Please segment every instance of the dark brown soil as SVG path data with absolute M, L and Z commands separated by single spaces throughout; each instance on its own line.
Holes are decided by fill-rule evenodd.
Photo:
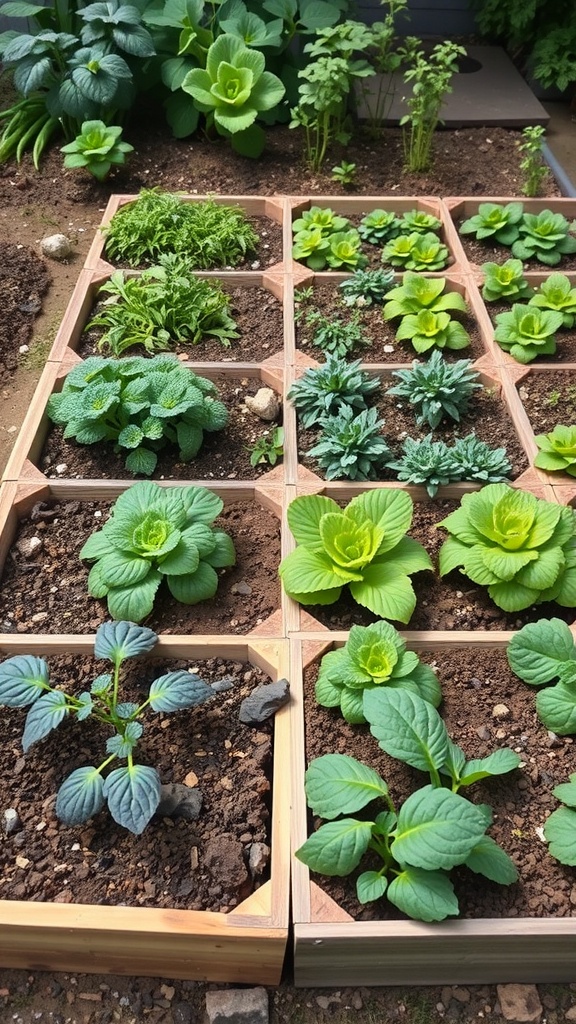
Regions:
M 556 353 L 549 355 L 537 356 L 533 363 L 535 365 L 542 363 L 552 364 L 572 363 L 576 362 L 576 330 L 560 329 L 556 334 Z M 490 317 L 495 327 L 497 326 L 497 322 L 496 318 L 498 314 L 512 310 L 512 304 L 490 303 L 487 307 Z M 498 346 L 498 341 L 494 343 Z
M 549 856 L 538 831 L 551 811 L 558 805 L 550 790 L 567 777 L 574 767 L 574 741 L 572 737 L 550 738 L 535 714 L 534 691 L 519 681 L 509 669 L 504 652 L 460 649 L 449 652 L 421 653 L 422 660 L 437 667 L 444 698 L 440 711 L 450 735 L 463 749 L 468 758 L 482 757 L 501 747 L 511 747 L 521 755 L 524 766 L 504 776 L 487 779 L 460 792 L 475 803 L 488 803 L 494 808 L 494 823 L 488 832 L 514 860 L 521 880 L 506 888 L 462 868 L 451 872 L 463 917 L 526 917 L 571 916 L 574 872 Z M 321 708 L 314 699 L 314 684 L 317 673 L 316 664 L 307 671 L 305 690 L 306 749 L 307 761 L 326 753 L 343 752 L 371 766 L 388 782 L 392 799 L 398 807 L 414 790 L 430 781 L 427 776 L 389 757 L 379 747 L 368 726 L 352 726 L 345 722 L 338 709 Z M 385 899 L 361 908 L 354 893 L 356 872 L 347 879 L 313 877 L 355 919 L 366 920 L 402 917 Z M 500 720 L 493 714 L 498 703 L 509 709 Z M 365 816 L 370 817 L 376 804 L 368 806 Z
M 68 720 L 23 757 L 20 740 L 26 712 L 12 711 L 3 715 L 0 724 L 1 747 L 6 761 L 0 780 L 0 806 L 15 808 L 23 826 L 3 842 L 0 858 L 2 869 L 2 898 L 44 902 L 169 907 L 198 910 L 226 911 L 233 908 L 266 878 L 266 872 L 252 879 L 246 864 L 252 843 L 269 844 L 269 832 L 272 725 L 264 722 L 257 730 L 241 724 L 237 717 L 240 703 L 257 684 L 270 681 L 260 670 L 245 662 L 138 661 L 125 663 L 122 679 L 122 694 L 125 700 L 141 701 L 153 680 L 166 672 L 190 668 L 209 683 L 228 678 L 234 685 L 199 707 L 169 715 L 151 713 L 143 720 L 144 732 L 134 760 L 157 768 L 162 782 L 198 786 L 204 801 L 198 821 L 155 817 L 139 837 L 115 823 L 106 808 L 82 826 L 64 827 L 55 815 L 56 791 L 71 771 L 88 764 L 100 765 L 105 756 L 105 742 L 110 733 L 91 719 L 81 723 Z M 64 684 L 66 692 L 79 696 L 99 673 L 109 671 L 109 663 L 71 656 L 50 657 L 51 680 Z M 217 861 L 213 855 L 215 841 L 228 851 Z
M 550 371 L 543 370 L 528 374 L 517 387 L 518 393 L 535 434 L 549 433 L 559 424 L 566 426 L 576 425 L 576 382 L 573 371 L 568 370 Z
M 79 552 L 87 537 L 102 525 L 110 507 L 110 502 L 74 501 L 46 504 L 22 522 L 4 569 L 0 599 L 0 623 L 3 632 L 90 633 L 109 617 L 105 601 L 89 597 L 87 589 L 88 566 L 79 560 Z M 221 570 L 218 594 L 212 599 L 190 607 L 177 602 L 163 586 L 159 589 L 153 612 L 145 624 L 159 633 L 219 635 L 229 633 L 245 634 L 261 623 L 279 607 L 280 594 L 277 570 L 280 558 L 280 528 L 278 518 L 255 501 L 239 501 L 226 506 L 214 524 L 232 536 L 237 556 L 237 566 Z M 18 541 L 38 536 L 43 543 L 29 559 L 18 551 Z
M 2 299 L 2 314 L 0 320 L 0 386 L 4 386 L 10 379 L 22 357 L 19 349 L 30 342 L 35 320 L 42 308 L 42 298 L 50 285 L 51 277 L 45 260 L 37 255 L 28 245 L 0 242 L 0 288 Z

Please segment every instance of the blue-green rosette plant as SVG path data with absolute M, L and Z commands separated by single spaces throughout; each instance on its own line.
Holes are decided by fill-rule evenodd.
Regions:
M 152 630 L 127 621 L 104 622 L 96 631 L 94 657 L 112 662 L 113 672 L 99 675 L 92 683 L 90 690 L 74 696 L 51 684 L 49 667 L 45 660 L 31 655 L 19 655 L 9 658 L 0 665 L 0 704 L 12 708 L 30 707 L 26 719 L 22 742 L 25 753 L 66 719 L 75 716 L 78 722 L 91 718 L 114 732 L 106 741 L 106 758 L 97 766 L 84 766 L 73 771 L 62 783 L 56 799 L 56 814 L 66 826 L 80 825 L 99 812 L 107 801 L 113 820 L 137 835 L 142 832 L 158 808 L 161 795 L 161 780 L 156 768 L 134 763 L 134 750 L 144 730 L 140 719 L 147 710 L 164 713 L 194 707 L 215 695 L 213 689 L 197 675 L 183 670 L 168 673 L 152 681 L 147 698 L 138 703 L 122 701 L 120 669 L 125 660 L 150 651 L 159 639 Z M 127 763 L 104 775 L 105 769 L 119 759 Z
M 409 576 L 413 573 L 432 568 L 431 560 L 421 544 L 406 535 L 412 520 L 413 506 L 411 498 L 405 491 L 385 488 L 366 492 L 356 497 L 343 509 L 333 500 L 321 495 L 307 495 L 298 497 L 291 502 L 287 511 L 288 524 L 299 546 L 282 560 L 279 571 L 286 593 L 301 604 L 331 604 L 338 600 L 344 587 L 348 586 L 354 600 L 380 617 L 407 623 L 414 610 L 416 599 Z
M 208 123 L 213 122 L 220 133 L 230 137 L 233 148 L 244 155 L 256 157 L 262 152 L 265 142 L 265 132 L 254 123 L 260 113 L 274 108 L 284 96 L 285 87 L 277 76 L 265 70 L 265 57 L 259 50 L 248 48 L 239 37 L 229 34 L 223 34 L 209 47 L 206 59 L 206 69 L 194 68 L 188 72 L 182 83 L 182 89 L 193 97 L 196 107 L 208 115 Z
M 109 613 L 114 618 L 140 622 L 151 613 L 158 588 L 164 579 L 174 599 L 184 604 L 192 605 L 215 596 L 218 584 L 217 569 L 235 564 L 235 552 L 231 538 L 222 530 L 213 528 L 212 524 L 223 508 L 223 501 L 208 489 L 197 486 L 164 488 L 150 481 L 139 481 L 118 497 L 103 528 L 93 534 L 82 547 L 79 557 L 94 562 L 88 577 L 88 590 L 92 597 L 107 599 Z

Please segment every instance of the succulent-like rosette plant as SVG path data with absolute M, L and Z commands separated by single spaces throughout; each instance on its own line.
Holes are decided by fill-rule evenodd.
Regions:
M 208 49 L 205 68 L 192 68 L 182 82 L 182 89 L 192 96 L 198 109 L 212 116 L 217 127 L 234 136 L 238 133 L 247 133 L 244 137 L 245 144 L 238 142 L 245 155 L 258 156 L 264 147 L 264 133 L 257 129 L 248 134 L 259 114 L 272 109 L 283 99 L 285 87 L 277 76 L 265 70 L 265 57 L 259 50 L 248 48 L 239 37 L 229 34 L 222 34 Z
M 223 502 L 218 496 L 206 488 L 195 486 L 164 488 L 150 481 L 139 481 L 118 497 L 103 528 L 93 534 L 81 548 L 80 558 L 94 562 L 88 577 L 88 590 L 92 597 L 107 599 L 109 613 L 115 618 L 139 622 L 151 613 L 158 588 L 164 579 L 175 600 L 191 605 L 215 596 L 218 585 L 217 568 L 235 565 L 235 552 L 231 538 L 222 530 L 213 528 L 212 523 L 222 510 Z
M 341 301 L 347 306 L 355 306 L 361 308 L 375 304 L 382 304 L 385 295 L 389 292 L 394 280 L 394 270 L 373 269 L 364 270 L 360 269 L 355 271 L 353 275 L 340 283 L 339 288 Z
M 416 314 L 425 309 L 429 310 L 434 313 L 445 312 L 449 310 L 468 312 L 468 307 L 462 295 L 458 291 L 445 292 L 447 282 L 446 278 L 428 278 L 418 273 L 407 271 L 402 278 L 402 284 L 389 290 L 383 312 L 384 319 L 388 320 L 412 314 Z
M 329 249 L 326 258 L 328 265 L 333 269 L 361 269 L 366 266 L 368 259 L 360 252 L 361 242 L 360 234 L 354 229 L 346 231 L 337 232 L 329 236 Z
M 502 349 L 507 352 L 520 363 L 527 364 L 539 356 L 553 354 L 556 350 L 556 333 L 563 325 L 563 314 L 557 311 L 540 309 L 533 305 L 515 304 L 511 310 L 496 315 L 496 328 L 493 336 Z
M 481 269 L 485 275 L 482 295 L 485 301 L 490 302 L 503 301 L 514 302 L 524 299 L 529 299 L 535 293 L 524 277 L 524 269 L 522 261 L 518 259 L 510 258 L 503 263 L 489 262 L 482 264 Z
M 126 155 L 134 150 L 133 146 L 121 140 L 122 128 L 118 126 L 107 126 L 101 119 L 83 122 L 81 133 L 72 142 L 60 148 L 65 155 L 64 164 L 65 168 L 85 168 L 99 181 L 104 181 L 113 166 L 125 164 Z
M 477 240 L 491 239 L 505 246 L 511 246 L 519 238 L 519 227 L 523 214 L 523 204 L 519 202 L 512 202 L 504 205 L 489 203 L 479 204 L 478 213 L 467 219 L 460 226 L 459 231 L 461 235 L 473 234 Z
M 390 239 L 395 237 L 400 233 L 401 221 L 394 212 L 376 209 L 362 218 L 358 228 L 359 233 L 362 239 L 371 244 L 381 246 Z
M 552 273 L 541 284 L 529 300 L 529 304 L 545 310 L 550 310 L 562 313 L 563 319 L 562 326 L 567 329 L 571 329 L 576 321 L 576 287 L 572 287 L 570 280 L 564 275 L 560 273 Z
M 401 235 L 390 240 L 384 247 L 382 254 L 382 263 L 402 267 L 408 270 L 433 272 L 444 268 L 448 262 L 449 254 L 448 249 L 433 232 L 420 233 L 415 231 L 407 235 Z
M 441 690 L 436 674 L 432 668 L 422 663 L 414 652 L 406 650 L 406 644 L 391 624 L 381 621 L 367 627 L 352 626 L 348 639 L 344 647 L 328 652 L 322 659 L 315 688 L 316 702 L 325 707 L 339 707 L 346 721 L 356 724 L 362 724 L 367 721 L 363 711 L 363 694 L 369 690 L 382 687 L 403 688 L 418 694 L 436 707 L 441 703 Z
M 410 211 L 406 211 L 401 218 L 401 232 L 408 233 L 416 232 L 420 233 L 437 232 L 441 229 L 442 225 L 441 221 L 432 214 L 425 211 L 415 209 Z
M 572 476 L 576 476 L 576 425 L 569 426 L 558 424 L 551 433 L 535 435 L 535 440 L 540 450 L 534 460 L 534 465 L 539 468 L 551 472 L 565 472 Z
M 575 222 L 570 223 L 561 213 L 555 213 L 549 210 L 543 210 L 536 214 L 525 213 L 519 225 L 519 237 L 512 246 L 512 255 L 526 262 L 533 259 L 550 266 L 554 266 L 560 263 L 563 255 L 576 253 L 576 237 L 570 233 L 576 226 Z
M 416 352 L 423 353 L 435 347 L 457 350 L 470 346 L 470 337 L 464 327 L 456 321 L 452 320 L 448 313 L 442 312 L 436 313 L 426 309 L 421 311 L 415 315 L 407 315 L 403 317 L 396 333 L 397 341 L 410 341 Z
M 294 234 L 294 243 L 292 249 L 292 257 L 307 264 L 313 270 L 318 271 L 325 268 L 330 247 L 330 239 L 319 226 L 308 229 L 303 229 Z
M 458 567 L 472 581 L 488 588 L 488 593 L 497 606 L 508 612 L 516 612 L 544 601 L 554 601 L 565 607 L 576 607 L 576 516 L 571 508 L 536 498 L 531 493 L 502 484 L 490 484 L 478 492 L 464 495 L 460 507 L 439 523 L 450 535 L 441 548 L 439 558 L 440 574 L 445 575 Z
M 297 496 L 287 508 L 288 524 L 299 546 L 282 560 L 279 571 L 286 593 L 302 604 L 331 604 L 338 600 L 344 587 L 349 586 L 353 599 L 380 617 L 407 623 L 414 610 L 416 599 L 409 576 L 413 573 L 433 567 L 428 554 L 418 542 L 405 535 L 411 524 L 413 507 L 411 498 L 406 492 L 394 489 L 378 489 L 356 496 L 343 510 L 333 499 L 320 495 Z
M 309 210 L 304 210 L 298 218 L 293 221 L 292 228 L 295 235 L 301 231 L 306 231 L 320 229 L 323 235 L 327 236 L 339 232 L 347 230 L 350 225 L 349 219 L 338 215 L 329 207 L 311 206 Z
M 387 394 L 407 399 L 414 411 L 417 425 L 422 426 L 426 423 L 433 431 L 445 417 L 460 423 L 461 415 L 467 411 L 470 399 L 475 390 L 482 388 L 478 374 L 472 367 L 472 360 L 465 359 L 452 363 L 446 362 L 440 350 L 436 349 L 425 364 L 414 360 L 410 369 L 393 371 L 391 375 L 401 382 L 388 389 Z
M 298 413 L 298 418 L 303 427 L 307 428 L 322 423 L 327 417 L 337 415 L 346 405 L 358 411 L 367 408 L 366 398 L 372 396 L 379 390 L 380 384 L 378 379 L 361 370 L 359 360 L 348 363 L 338 356 L 329 354 L 324 365 L 308 368 L 291 386 L 286 397 L 292 401 Z
M 388 446 L 382 434 L 383 421 L 378 419 L 378 410 L 374 407 L 357 413 L 351 406 L 344 406 L 337 415 L 328 417 L 323 421 L 320 439 L 308 452 L 309 456 L 316 459 L 328 480 L 345 479 L 361 481 L 376 480 L 390 455 Z

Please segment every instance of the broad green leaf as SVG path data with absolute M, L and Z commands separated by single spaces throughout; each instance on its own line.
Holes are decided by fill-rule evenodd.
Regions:
M 114 619 L 131 621 L 137 623 L 148 616 L 152 611 L 157 590 L 162 579 L 161 574 L 151 569 L 145 580 L 133 586 L 121 588 L 114 588 L 110 589 L 107 596 L 108 610 L 110 614 Z
M 499 884 L 506 885 L 512 884 L 518 880 L 518 873 L 513 862 L 506 852 L 490 837 L 485 835 L 474 848 L 466 859 L 465 864 L 469 869 L 478 874 L 482 874 L 489 879 Z
M 409 679 L 416 684 L 419 693 L 422 698 L 430 703 L 435 707 L 439 706 L 442 700 L 442 693 L 440 683 L 434 670 L 425 664 L 419 663 L 410 673 Z
M 106 743 L 106 752 L 109 754 L 113 753 L 121 758 L 125 758 L 129 757 L 141 736 L 143 732 L 143 728 L 140 722 L 134 721 L 129 721 L 125 728 L 123 735 L 118 733 L 108 739 Z
M 363 711 L 363 692 L 344 687 L 342 691 L 340 706 L 342 714 L 345 720 L 352 724 L 364 724 L 366 721 Z
M 135 834 L 140 835 L 156 811 L 160 800 L 161 785 L 158 772 L 151 767 L 140 765 L 127 765 L 111 772 L 105 780 L 103 790 L 104 797 L 107 801 L 111 814 L 115 821 Z
M 576 662 L 576 645 L 572 634 L 567 624 L 559 618 L 542 619 L 535 623 L 529 623 L 513 636 L 507 650 L 507 658 L 513 672 L 526 683 L 535 686 L 541 686 L 557 677 L 562 664 L 568 662 Z
M 363 569 L 362 581 L 350 582 L 350 591 L 355 601 L 380 617 L 408 624 L 416 604 L 416 599 L 410 578 L 395 566 L 390 566 L 385 562 L 377 562 Z
M 24 707 L 36 701 L 49 685 L 49 669 L 45 660 L 31 655 L 19 655 L 9 658 L 0 665 L 0 704 L 13 708 Z
M 177 488 L 186 512 L 186 526 L 195 523 L 204 523 L 210 525 L 222 511 L 224 504 L 221 498 L 213 492 L 206 488 L 197 486 Z
M 431 704 L 417 695 L 403 689 L 387 689 L 366 690 L 364 697 L 364 713 L 370 725 L 370 730 L 386 753 L 424 772 L 441 768 L 447 758 L 449 738 L 442 719 Z
M 522 586 L 516 581 L 496 584 L 488 586 L 488 593 L 497 606 L 508 612 L 514 612 L 523 610 L 533 605 L 541 596 L 539 591 L 526 587 Z
M 444 763 L 441 767 L 441 773 L 449 776 L 454 782 L 458 782 L 463 768 L 466 762 L 466 757 L 459 745 L 448 739 L 446 757 Z
M 214 696 L 214 689 L 198 676 L 185 670 L 171 672 L 160 677 L 151 684 L 149 693 L 150 705 L 154 711 L 168 712 L 192 707 L 202 703 Z
M 221 568 L 236 565 L 236 554 L 231 537 L 222 530 L 218 529 L 212 529 L 212 549 L 203 556 L 201 556 L 209 565 L 215 568 Z
M 101 579 L 108 588 L 115 587 L 129 587 L 142 582 L 151 570 L 150 560 L 138 557 L 130 553 L 114 549 L 99 560 L 98 567 Z
M 484 835 L 486 827 L 485 814 L 466 799 L 446 789 L 436 788 L 429 785 L 412 794 L 403 804 L 399 813 L 395 839 L 391 848 L 392 855 L 401 865 L 411 865 L 429 870 L 443 869 L 448 870 L 458 864 L 463 863 Z
M 133 657 L 152 650 L 156 643 L 158 638 L 156 633 L 147 627 L 139 626 L 129 621 L 113 621 L 104 623 L 98 627 L 95 638 L 94 651 L 95 658 L 108 660 L 119 666 L 126 658 Z
M 198 550 L 196 546 L 193 542 L 186 543 L 182 535 L 179 541 L 175 548 L 164 558 L 158 560 L 158 571 L 164 575 L 171 576 L 177 576 L 195 573 L 199 566 L 200 558 Z
M 345 509 L 346 514 L 359 523 L 368 519 L 384 531 L 383 539 L 379 547 L 378 555 L 383 554 L 395 547 L 410 527 L 412 521 L 413 507 L 412 500 L 407 492 L 395 489 L 382 489 L 368 490 L 354 498 Z
M 576 810 L 562 807 L 552 813 L 548 818 L 544 826 L 544 833 L 549 845 L 549 853 L 562 863 L 571 866 L 576 866 Z
M 80 551 L 79 556 L 81 559 L 90 560 L 103 557 L 109 553 L 110 549 L 110 544 L 103 530 L 99 530 L 90 536 L 86 541 Z
M 413 919 L 427 922 L 440 921 L 451 915 L 457 915 L 459 911 L 458 903 L 449 877 L 441 871 L 424 870 L 417 867 L 408 866 L 388 886 L 387 897 L 398 909 Z
M 211 598 L 215 596 L 218 586 L 218 577 L 214 569 L 207 562 L 201 561 L 196 572 L 190 575 L 176 576 L 170 576 L 166 577 L 169 590 L 175 598 L 183 604 L 192 605 Z
M 439 553 L 439 570 L 440 576 L 446 575 L 455 569 L 464 565 L 467 559 L 470 548 L 454 536 L 449 536 L 443 543 Z
M 350 873 L 359 863 L 367 849 L 371 837 L 372 823 L 348 818 L 337 821 L 331 821 L 321 827 L 295 852 L 295 856 L 312 870 L 330 876 L 344 876 Z
M 342 692 L 342 686 L 335 685 L 328 675 L 321 672 L 315 684 L 315 697 L 318 703 L 324 707 L 338 707 L 340 704 L 340 700 Z
M 518 754 L 507 747 L 493 752 L 485 758 L 470 760 L 463 767 L 459 781 L 460 786 L 467 786 L 483 778 L 505 774 L 513 770 L 519 766 L 521 760 Z
M 103 786 L 103 781 L 98 769 L 92 766 L 86 766 L 73 771 L 70 775 L 62 784 L 58 792 L 55 809 L 59 819 L 67 826 L 75 826 L 83 823 L 100 811 L 104 805 Z
M 546 727 L 559 735 L 567 735 L 576 733 L 576 682 L 568 683 L 562 682 L 538 692 L 536 699 L 536 709 L 539 716 Z
M 50 691 L 41 696 L 32 706 L 27 714 L 22 741 L 23 750 L 26 753 L 32 745 L 42 739 L 58 726 L 69 713 L 65 694 L 60 691 Z
M 358 900 L 362 905 L 376 900 L 385 895 L 388 884 L 386 876 L 376 871 L 366 871 L 359 875 L 356 881 L 356 891 Z
M 336 572 L 333 565 L 327 557 L 321 551 L 313 551 L 301 546 L 284 558 L 279 568 L 279 572 L 286 592 L 291 595 L 308 593 L 313 594 L 343 586 L 354 574 L 342 571 Z
M 306 773 L 305 782 L 307 801 L 314 814 L 330 820 L 340 815 L 360 810 L 374 799 L 388 795 L 388 788 L 377 772 L 351 757 L 343 754 L 327 754 L 312 761 Z
M 340 513 L 341 509 L 332 499 L 319 495 L 306 495 L 295 498 L 289 505 L 287 511 L 287 518 L 289 527 L 297 542 L 308 547 L 321 546 L 320 529 L 320 520 L 326 513 Z
M 135 475 L 150 476 L 154 472 L 157 462 L 157 455 L 153 452 L 143 447 L 139 447 L 128 454 L 125 460 L 125 466 L 128 471 Z
M 570 782 L 561 784 L 555 787 L 553 791 L 553 795 L 569 807 L 576 808 L 576 773 L 570 776 Z

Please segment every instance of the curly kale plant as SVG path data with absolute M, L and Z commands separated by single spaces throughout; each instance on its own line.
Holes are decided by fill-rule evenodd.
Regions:
M 285 93 L 285 87 L 278 77 L 265 69 L 266 59 L 259 49 L 246 46 L 244 40 L 235 35 L 225 33 L 217 38 L 207 50 L 205 68 L 192 68 L 186 75 L 181 84 L 183 91 L 191 95 L 197 108 L 208 115 L 207 120 L 209 128 L 213 123 L 220 134 L 231 138 L 232 147 L 245 156 L 258 157 L 265 146 L 265 133 L 255 122 L 260 113 L 272 110 L 279 104 Z
M 530 493 L 501 484 L 490 484 L 478 492 L 464 495 L 459 508 L 440 523 L 450 534 L 440 550 L 439 563 L 441 576 L 458 567 L 472 581 L 488 588 L 488 593 L 497 606 L 508 612 L 516 612 L 545 601 L 555 601 L 565 607 L 576 607 L 576 519 L 573 509 L 537 498 Z
M 361 308 L 375 304 L 381 304 L 394 281 L 394 272 L 390 270 L 386 271 L 381 269 L 365 270 L 355 270 L 350 278 L 343 281 L 339 284 L 340 297 L 344 305 Z
M 387 754 L 429 775 L 430 783 L 415 791 L 397 808 L 390 797 L 387 783 L 371 768 L 344 754 L 328 754 L 313 761 L 307 770 L 305 784 L 308 802 L 314 814 L 328 820 L 295 853 L 310 869 L 329 876 L 345 876 L 354 870 L 368 851 L 382 862 L 379 867 L 360 872 L 355 886 L 359 902 L 363 904 L 385 897 L 408 917 L 426 921 L 437 921 L 458 913 L 458 903 L 448 872 L 460 864 L 498 884 L 510 884 L 517 880 L 516 868 L 507 854 L 486 832 L 492 821 L 491 809 L 485 804 L 476 805 L 459 794 L 458 790 L 490 776 L 505 774 L 519 766 L 520 759 L 514 751 L 503 747 L 484 758 L 467 761 L 464 751 L 450 738 L 439 714 L 430 703 L 406 689 L 385 687 L 370 688 L 364 695 L 364 712 L 374 736 Z M 379 797 L 385 808 L 370 820 L 339 816 L 357 812 Z
M 388 242 L 384 247 L 382 253 L 382 263 L 415 271 L 435 271 L 443 269 L 447 264 L 449 256 L 448 249 L 433 232 L 423 233 L 413 232 L 407 235 L 400 235 Z
M 230 296 L 223 289 L 220 283 L 195 276 L 188 260 L 180 255 L 168 253 L 159 257 L 159 265 L 148 268 L 136 277 L 128 276 L 122 271 L 115 271 L 99 291 L 99 297 L 106 294 L 109 298 L 87 326 L 87 331 L 96 326 L 106 328 L 98 342 L 99 350 L 109 348 L 114 355 L 120 355 L 129 347 L 140 344 L 150 353 L 172 347 L 179 342 L 199 344 L 205 336 L 215 337 L 226 347 L 230 347 L 230 339 L 237 338 L 236 324 L 230 314 Z
M 567 426 L 559 424 L 549 434 L 535 435 L 535 442 L 540 450 L 534 460 L 534 465 L 539 468 L 551 472 L 565 472 L 571 476 L 576 476 L 576 425 Z
M 255 253 L 259 238 L 241 208 L 217 203 L 212 199 L 186 201 L 178 194 L 164 193 L 156 189 L 142 189 L 136 201 L 120 207 L 104 230 L 106 259 L 125 263 L 134 267 L 153 262 L 166 252 L 182 254 L 191 268 L 201 270 L 235 266 Z
M 484 273 L 484 284 L 482 290 L 482 295 L 485 301 L 490 302 L 502 301 L 513 302 L 523 299 L 528 299 L 535 293 L 524 277 L 524 267 L 521 260 L 510 258 L 503 263 L 487 262 L 481 265 L 481 269 Z
M 76 768 L 63 782 L 57 794 L 56 814 L 66 826 L 80 825 L 98 813 L 106 802 L 113 818 L 118 824 L 136 834 L 142 832 L 158 808 L 161 795 L 161 779 L 155 768 L 135 763 L 134 752 L 144 729 L 141 719 L 148 710 L 163 714 L 197 706 L 215 695 L 213 689 L 197 675 L 183 669 L 162 675 L 153 682 L 145 699 L 136 702 L 126 701 L 121 689 L 121 668 L 125 660 L 150 651 L 159 639 L 153 631 L 129 621 L 115 621 L 102 624 L 96 632 L 94 657 L 111 662 L 114 671 L 99 675 L 88 690 L 75 696 L 50 683 L 50 668 L 44 659 L 29 655 L 19 655 L 9 658 L 0 665 L 0 704 L 13 708 L 30 707 L 26 719 L 22 743 L 25 753 L 67 718 L 74 717 L 79 722 L 90 718 L 107 728 L 111 734 L 106 741 L 106 756 L 99 765 Z M 127 763 L 108 771 L 109 765 L 119 761 Z
M 523 215 L 523 204 L 519 202 L 512 202 L 503 206 L 499 204 L 487 203 L 479 204 L 478 213 L 467 219 L 460 226 L 459 231 L 461 235 L 473 235 L 476 239 L 481 241 L 489 239 L 502 245 L 509 247 L 518 239 L 520 231 L 520 225 Z
M 336 416 L 347 406 L 359 411 L 367 408 L 366 398 L 372 396 L 379 390 L 380 384 L 378 379 L 359 369 L 360 360 L 349 363 L 335 355 L 328 355 L 324 365 L 307 369 L 291 386 L 286 397 L 292 401 L 297 411 L 299 422 L 306 428 L 322 423 L 328 417 Z
M 394 371 L 391 374 L 401 382 L 388 389 L 387 394 L 407 399 L 414 410 L 417 425 L 421 427 L 427 424 L 433 431 L 446 417 L 460 423 L 461 416 L 467 412 L 470 399 L 475 390 L 482 388 L 478 373 L 472 369 L 472 360 L 463 359 L 451 364 L 446 362 L 439 350 L 435 350 L 425 364 L 414 359 L 411 369 Z
M 331 604 L 338 600 L 344 586 L 349 586 L 352 597 L 379 617 L 408 623 L 417 602 L 409 577 L 412 573 L 433 567 L 429 557 L 422 545 L 405 535 L 411 524 L 413 507 L 410 497 L 405 491 L 383 488 L 368 491 L 356 497 L 343 509 L 333 500 L 322 495 L 304 495 L 292 500 L 287 511 L 288 524 L 299 546 L 282 560 L 279 571 L 286 593 L 302 604 Z
M 405 315 L 401 321 L 396 333 L 397 341 L 410 341 L 416 352 L 423 353 L 435 347 L 457 350 L 470 346 L 470 338 L 464 327 L 456 321 L 452 320 L 448 313 L 442 312 L 436 313 L 426 309 L 415 315 Z
M 503 350 L 507 352 L 520 363 L 527 364 L 539 356 L 553 354 L 556 350 L 556 332 L 563 326 L 563 313 L 556 311 L 539 309 L 536 305 L 515 304 L 510 311 L 497 314 L 494 338 Z
M 157 591 L 164 578 L 175 600 L 191 605 L 215 597 L 218 585 L 217 569 L 235 564 L 235 551 L 230 537 L 223 530 L 212 528 L 212 523 L 222 510 L 223 501 L 207 488 L 193 486 L 164 488 L 150 481 L 141 481 L 134 484 L 118 497 L 103 528 L 91 535 L 80 551 L 81 558 L 94 563 L 88 576 L 88 591 L 93 598 L 106 598 L 111 617 L 139 622 L 151 613 Z
M 306 453 L 316 459 L 328 480 L 343 479 L 362 481 L 378 479 L 379 472 L 390 456 L 390 452 L 381 432 L 383 421 L 379 420 L 377 408 L 366 409 L 359 413 L 349 406 L 344 406 L 337 415 L 327 417 L 322 424 L 322 430 L 319 442 Z
M 426 310 L 436 313 L 452 310 L 467 312 L 468 308 L 465 300 L 459 292 L 453 291 L 444 294 L 448 281 L 444 278 L 426 278 L 420 274 L 409 271 L 403 275 L 402 284 L 388 291 L 387 298 L 383 311 L 384 320 L 389 320 Z
M 545 310 L 550 310 L 562 313 L 563 318 L 562 327 L 568 329 L 573 328 L 576 321 L 576 287 L 572 287 L 570 280 L 564 275 L 560 273 L 552 273 L 543 281 L 529 300 L 529 304 Z
M 560 213 L 555 213 L 549 210 L 544 210 L 537 214 L 525 213 L 518 226 L 520 236 L 512 246 L 512 255 L 525 262 L 534 259 L 548 266 L 555 266 L 560 263 L 563 255 L 576 253 L 576 237 L 571 233 L 576 227 L 576 222 L 571 223 Z
M 84 168 L 99 181 L 105 180 L 113 166 L 124 165 L 127 153 L 133 152 L 135 148 L 121 139 L 122 127 L 116 126 L 107 126 L 102 120 L 91 120 L 83 122 L 80 134 L 71 142 L 61 148 L 61 152 L 65 154 L 64 164 L 65 168 Z
M 151 359 L 140 357 L 121 360 L 92 357 L 73 368 L 66 378 L 62 391 L 51 396 L 47 408 L 48 415 L 55 422 L 65 427 L 64 437 L 76 439 L 79 444 L 95 444 L 103 441 L 114 442 L 114 452 L 127 453 L 126 468 L 131 473 L 150 476 L 156 468 L 158 451 L 168 443 L 178 445 L 180 461 L 187 462 L 196 456 L 202 444 L 204 431 L 220 430 L 227 425 L 228 413 L 222 402 L 216 400 L 217 388 L 213 382 L 196 374 L 182 365 L 176 357 L 161 356 Z
M 381 687 L 403 688 L 418 694 L 436 707 L 440 704 L 442 695 L 436 674 L 432 668 L 422 663 L 414 652 L 407 651 L 405 642 L 390 623 L 379 621 L 367 627 L 352 625 L 348 640 L 342 648 L 328 652 L 322 659 L 315 688 L 316 702 L 325 707 L 339 707 L 345 720 L 354 724 L 362 724 L 366 722 L 363 709 L 364 694 L 369 690 Z
M 400 233 L 401 225 L 401 219 L 393 212 L 387 211 L 380 209 L 376 209 L 369 214 L 363 217 L 359 225 L 358 230 L 360 235 L 363 240 L 373 245 L 381 246 L 386 242 L 395 237 Z

